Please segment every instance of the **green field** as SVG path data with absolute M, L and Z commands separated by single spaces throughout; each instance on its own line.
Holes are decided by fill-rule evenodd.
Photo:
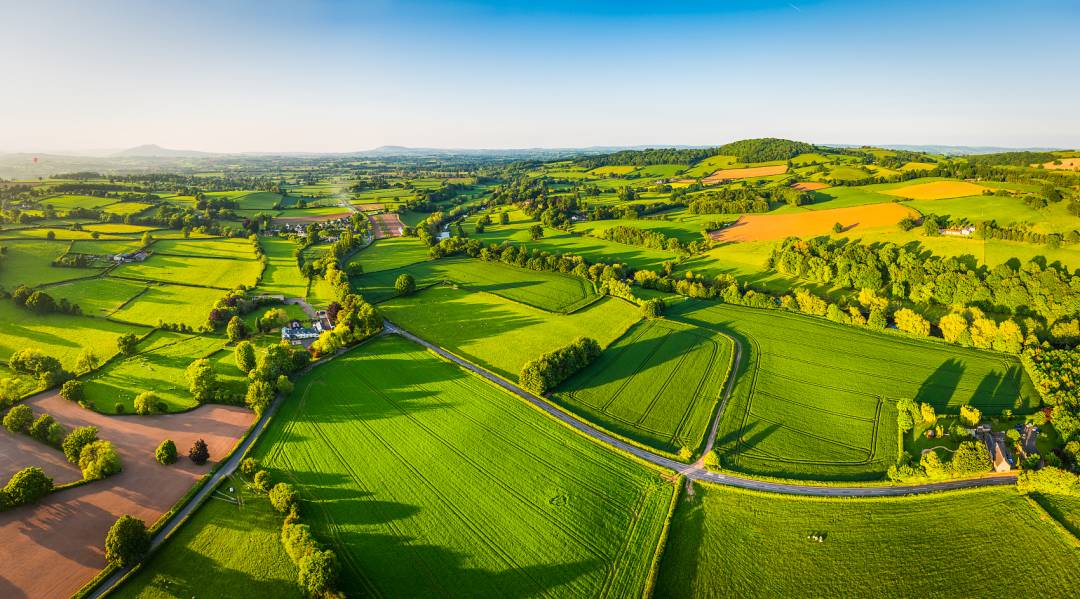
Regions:
M 971 349 L 858 328 L 782 311 L 686 301 L 670 309 L 672 319 L 732 334 L 747 349 L 718 432 L 717 451 L 724 467 L 769 476 L 831 480 L 880 479 L 897 458 L 898 442 L 895 402 L 903 397 L 931 404 L 942 414 L 956 414 L 962 404 L 973 404 L 989 416 L 1010 408 L 1020 413 L 1033 411 L 1041 400 L 1015 356 Z
M 306 297 L 308 281 L 300 271 L 293 253 L 297 247 L 295 243 L 283 238 L 267 237 L 261 237 L 260 242 L 267 260 L 267 264 L 257 288 L 257 292 L 271 295 L 280 294 L 286 297 Z
M 246 239 L 165 239 L 156 241 L 152 246 L 154 254 L 164 254 L 203 257 L 224 257 L 250 260 L 255 259 L 255 253 L 250 241 Z
M 660 568 L 655 597 L 978 597 L 1007 596 L 1072 597 L 1080 584 L 1080 572 L 1075 567 L 1077 552 L 1075 543 L 1046 521 L 1013 488 L 996 488 L 884 499 L 844 499 L 787 497 L 698 484 L 692 497 L 680 498 Z
M 62 211 L 70 210 L 74 208 L 95 209 L 117 202 L 115 198 L 110 198 L 94 196 L 78 195 L 61 195 L 48 198 L 41 201 L 42 204 L 48 205 Z
M 153 284 L 148 286 L 145 292 L 134 297 L 120 309 L 110 315 L 114 319 L 155 326 L 162 322 L 174 324 L 184 324 L 197 329 L 207 324 L 209 313 L 214 303 L 226 294 L 221 289 L 172 285 Z M 118 280 L 117 282 L 131 283 L 131 281 Z
M 70 282 L 50 287 L 45 290 L 57 300 L 66 299 L 71 303 L 79 305 L 84 315 L 105 317 L 109 316 L 127 302 L 145 290 L 147 285 L 141 282 L 116 279 L 105 277 Z M 144 324 L 156 324 L 156 321 Z
M 429 248 L 417 238 L 407 237 L 394 237 L 374 241 L 370 246 L 358 252 L 349 260 L 350 264 L 359 263 L 366 274 L 385 270 L 389 270 L 429 260 Z
M 0 245 L 6 248 L 6 252 L 0 260 L 0 287 L 10 292 L 20 285 L 25 285 L 33 287 L 73 279 L 91 277 L 100 273 L 103 269 L 53 267 L 52 262 L 67 251 L 69 241 L 2 241 Z
M 659 473 L 591 442 L 483 381 L 397 337 L 387 337 L 320 367 L 300 379 L 293 395 L 271 423 L 255 452 L 275 475 L 296 482 L 305 500 L 304 509 L 318 537 L 335 547 L 344 569 L 344 590 L 348 596 L 420 597 L 535 596 L 642 596 L 674 488 Z
M 462 257 L 453 257 L 418 263 L 400 269 L 376 272 L 352 279 L 353 286 L 369 301 L 381 301 L 397 295 L 394 285 L 397 277 L 406 272 L 413 275 L 419 287 L 442 281 L 449 281 L 474 291 L 484 291 L 543 310 L 554 312 L 572 312 L 596 300 L 598 296 L 591 281 L 564 273 L 531 270 L 496 262 L 492 262 Z
M 129 358 L 115 360 L 85 379 L 86 398 L 94 404 L 96 409 L 105 413 L 113 413 L 115 404 L 123 404 L 127 413 L 133 413 L 135 396 L 145 391 L 152 391 L 168 404 L 170 412 L 196 407 L 197 403 L 190 393 L 184 370 L 195 360 L 213 355 L 224 346 L 224 339 L 210 336 L 191 336 L 156 330 L 150 337 L 140 343 L 138 354 Z M 215 369 L 221 379 L 235 388 L 239 384 L 241 393 L 246 377 L 235 365 L 230 351 L 214 356 Z M 228 359 L 222 357 L 227 353 Z
M 728 339 L 714 332 L 663 320 L 648 320 L 640 323 L 605 351 L 599 360 L 564 383 L 553 396 L 555 402 L 616 433 L 653 448 L 669 453 L 677 453 L 683 446 L 696 453 L 704 443 L 731 363 L 733 349 Z
M 407 297 L 399 298 L 380 304 L 379 309 L 388 318 L 418 336 L 447 349 L 504 377 L 516 381 L 522 365 L 527 361 L 566 345 L 581 335 L 592 337 L 604 347 L 620 336 L 640 317 L 639 309 L 628 302 L 615 298 L 605 298 L 572 314 L 562 315 L 546 312 L 487 293 L 469 291 L 440 285 Z
M 107 213 L 111 214 L 126 215 L 130 215 L 137 214 L 151 208 L 153 204 L 138 202 L 118 202 L 116 203 L 107 205 L 102 210 Z
M 0 320 L 4 325 L 0 332 L 0 360 L 7 362 L 13 352 L 26 348 L 37 349 L 60 360 L 65 368 L 73 370 L 78 356 L 84 348 L 91 348 L 99 358 L 104 359 L 115 354 L 117 350 L 116 340 L 123 334 L 133 332 L 138 335 L 144 334 L 148 331 L 142 328 L 95 318 L 62 314 L 38 315 L 18 307 L 11 300 L 1 300 L 0 305 Z
M 297 570 L 279 540 L 282 517 L 274 511 L 266 495 L 248 490 L 239 476 L 232 476 L 221 485 L 210 500 L 205 504 L 130 578 L 116 591 L 109 594 L 110 598 L 171 599 L 194 597 L 227 597 L 239 599 L 299 599 L 305 596 L 296 584 Z M 221 497 L 235 498 L 239 494 L 243 503 L 239 506 Z
M 257 282 L 262 267 L 258 261 L 220 258 L 194 257 L 154 254 L 142 262 L 124 264 L 112 272 L 113 276 L 226 289 L 231 289 L 241 284 L 254 287 Z
M 282 195 L 274 192 L 251 192 L 232 197 L 233 200 L 238 202 L 240 209 L 251 210 L 270 210 L 277 204 L 282 201 Z

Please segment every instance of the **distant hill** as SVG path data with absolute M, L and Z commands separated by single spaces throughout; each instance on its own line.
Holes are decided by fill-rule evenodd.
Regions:
M 855 144 L 820 144 L 827 147 L 846 148 L 870 147 L 953 156 L 968 155 L 991 154 L 1013 152 L 1042 152 L 1060 150 L 1066 148 L 1032 147 L 1025 147 L 1021 148 L 1013 147 L 981 146 L 924 145 L 902 144 L 879 144 L 866 146 Z
M 111 154 L 112 157 L 127 158 L 184 158 L 205 157 L 215 155 L 211 153 L 199 151 L 170 149 L 153 144 L 146 144 L 123 150 Z

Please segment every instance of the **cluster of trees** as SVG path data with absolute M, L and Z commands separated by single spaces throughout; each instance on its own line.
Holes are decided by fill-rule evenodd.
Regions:
M 769 198 L 755 190 L 747 187 L 733 187 L 707 191 L 691 197 L 687 203 L 688 211 L 692 214 L 719 214 L 760 213 L 767 212 L 772 208 Z
M 54 313 L 73 314 L 77 315 L 82 313 L 81 308 L 76 304 L 71 304 L 65 297 L 58 301 L 46 292 L 39 290 L 34 290 L 24 285 L 20 285 L 13 291 L 11 296 L 15 304 L 30 311 L 41 315 Z
M 1075 349 L 1053 349 L 1042 346 L 1026 348 L 1021 358 L 1044 402 L 1051 407 L 1050 420 L 1066 448 L 1071 445 L 1075 448 L 1069 455 L 1061 456 L 1074 463 L 1080 450 L 1080 352 Z
M 27 467 L 15 473 L 0 491 L 0 511 L 27 504 L 35 503 L 53 491 L 53 479 L 47 476 L 41 468 L 35 467 Z
M 519 375 L 519 385 L 538 394 L 543 394 L 553 389 L 560 383 L 591 363 L 600 356 L 602 350 L 597 340 L 587 337 L 579 337 L 569 345 L 545 354 L 524 364 Z
M 64 438 L 60 446 L 69 462 L 79 465 L 84 479 L 89 480 L 96 480 L 120 472 L 122 468 L 120 457 L 111 442 L 97 438 L 98 428 L 90 425 L 72 429 Z
M 259 304 L 246 297 L 246 290 L 243 286 L 239 288 L 229 291 L 226 295 L 215 302 L 208 314 L 208 325 L 212 331 L 227 325 L 232 318 L 250 312 Z
M 373 305 L 367 302 L 360 296 L 349 292 L 342 299 L 334 313 L 333 329 L 323 332 L 310 348 L 316 357 L 332 354 L 339 349 L 352 345 L 381 331 L 383 327 L 383 318 Z
M 31 348 L 26 348 L 13 353 L 8 361 L 9 369 L 18 374 L 25 374 L 33 377 L 39 381 L 44 388 L 51 388 L 71 378 L 71 373 L 65 370 L 58 359 L 44 354 L 39 350 Z
M 852 290 L 868 289 L 896 300 L 907 300 L 918 305 L 974 306 L 989 312 L 1011 314 L 1019 318 L 1038 317 L 1046 327 L 1063 320 L 1070 320 L 1080 313 L 1080 282 L 1071 274 L 1053 266 L 1044 266 L 1034 260 L 1022 265 L 1002 264 L 991 269 L 974 266 L 973 261 L 954 257 L 944 258 L 893 244 L 872 246 L 844 240 L 788 238 L 772 251 L 767 266 L 780 273 Z
M 597 168 L 603 166 L 615 166 L 620 165 L 643 166 L 666 164 L 676 164 L 689 165 L 721 153 L 717 148 L 703 149 L 685 149 L 663 148 L 661 149 L 627 150 L 602 155 L 585 157 L 575 160 L 575 164 L 587 169 Z
M 604 239 L 621 243 L 657 249 L 662 249 L 684 254 L 694 254 L 706 249 L 704 242 L 693 242 L 685 244 L 676 238 L 667 236 L 657 231 L 649 230 L 623 225 L 620 225 L 605 229 L 598 235 Z
M 3 426 L 12 433 L 20 433 L 28 435 L 55 448 L 60 449 L 66 434 L 65 428 L 50 415 L 44 412 L 35 418 L 34 414 L 31 408 L 23 403 L 12 407 L 3 418 Z
M 722 146 L 716 149 L 715 154 L 735 156 L 739 162 L 745 163 L 787 160 L 804 153 L 811 153 L 816 150 L 815 146 L 807 143 L 777 138 L 756 138 L 736 141 Z

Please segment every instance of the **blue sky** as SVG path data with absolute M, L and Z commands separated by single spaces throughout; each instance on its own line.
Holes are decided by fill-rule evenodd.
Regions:
M 0 151 L 115 148 L 147 143 L 219 151 L 349 151 L 387 144 L 448 147 L 559 147 L 601 145 L 717 144 L 743 137 L 780 136 L 821 143 L 889 143 L 1080 147 L 1080 65 L 1074 43 L 1080 36 L 1080 3 L 1018 2 L 543 2 L 136 2 L 105 0 L 95 3 L 0 0 L 0 17 L 9 24 L 0 40 L 7 89 L 0 93 Z

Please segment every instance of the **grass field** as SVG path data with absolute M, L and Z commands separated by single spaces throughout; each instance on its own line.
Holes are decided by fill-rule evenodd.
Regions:
M 1041 506 L 1068 530 L 1080 539 L 1080 497 L 1061 494 L 1038 494 L 1033 496 Z
M 108 278 L 93 278 L 49 287 L 46 291 L 56 299 L 66 299 L 70 302 L 79 305 L 83 313 L 89 316 L 107 317 L 128 301 L 146 289 L 146 283 Z
M 0 287 L 10 292 L 22 284 L 33 287 L 73 279 L 93 276 L 100 273 L 101 269 L 53 267 L 52 262 L 67 251 L 69 241 L 8 241 L 0 242 L 0 246 L 6 247 L 6 252 L 0 260 Z
M 732 358 L 732 343 L 723 336 L 710 331 L 663 320 L 646 320 L 637 325 L 605 351 L 599 360 L 564 383 L 552 397 L 557 403 L 618 434 L 664 452 L 676 453 L 684 446 L 696 453 L 704 443 Z
M 1011 488 L 996 488 L 884 499 L 815 499 L 770 495 L 708 485 L 695 485 L 693 496 L 680 498 L 662 560 L 655 598 L 709 597 L 984 597 L 1035 593 L 1042 597 L 1072 597 L 1080 583 L 1080 572 L 1074 567 L 1077 551 L 1069 540 L 1049 523 L 1041 520 L 1037 512 Z M 819 535 L 824 541 L 815 543 L 809 535 Z
M 75 208 L 94 209 L 116 202 L 116 198 L 109 198 L 93 196 L 79 195 L 61 195 L 48 198 L 41 201 L 41 204 L 49 205 L 59 210 L 64 211 L 70 210 Z
M 605 346 L 621 336 L 640 316 L 639 310 L 628 302 L 614 298 L 604 298 L 573 314 L 563 315 L 549 313 L 487 293 L 475 292 L 438 285 L 411 296 L 399 298 L 380 304 L 379 309 L 386 317 L 413 333 L 507 378 L 516 381 L 522 365 L 527 361 L 568 344 L 579 336 L 590 336 Z
M 26 348 L 37 349 L 60 360 L 65 368 L 73 370 L 77 357 L 84 348 L 91 348 L 99 358 L 104 359 L 115 354 L 117 350 L 116 340 L 128 331 L 140 335 L 145 333 L 146 329 L 86 316 L 74 316 L 62 314 L 38 315 L 18 307 L 11 300 L 1 300 L 0 305 L 0 322 L 6 323 L 0 331 L 0 360 L 7 362 L 13 352 Z
M 184 371 L 194 360 L 212 355 L 224 346 L 224 340 L 216 337 L 198 337 L 163 331 L 157 331 L 139 345 L 140 353 L 132 357 L 112 362 L 85 380 L 86 397 L 95 404 L 96 409 L 105 413 L 113 413 L 115 403 L 124 404 L 126 413 L 133 413 L 135 396 L 145 391 L 152 391 L 170 406 L 170 411 L 189 409 L 198 405 L 190 393 Z M 217 360 L 216 370 L 221 378 L 233 382 L 247 379 L 232 361 Z
M 253 288 L 257 282 L 261 267 L 259 261 L 216 258 L 178 256 L 154 254 L 143 262 L 124 264 L 111 273 L 115 276 L 173 283 L 230 289 L 242 283 Z
M 270 294 L 279 294 L 289 297 L 306 297 L 308 281 L 299 270 L 296 259 L 293 254 L 297 245 L 287 239 L 272 237 L 261 237 L 259 241 L 267 258 L 267 265 L 258 284 L 257 290 L 261 293 Z
M 207 324 L 209 312 L 214 303 L 226 294 L 222 289 L 154 284 L 147 287 L 146 291 L 140 294 L 111 315 L 115 319 L 155 326 L 161 322 L 187 325 L 197 328 Z M 131 282 L 120 280 L 116 282 Z
M 348 263 L 359 263 L 363 268 L 365 273 L 369 273 L 394 269 L 424 261 L 429 260 L 429 248 L 417 238 L 407 237 L 395 237 L 376 240 L 368 247 L 355 254 Z
M 669 310 L 673 319 L 731 334 L 745 347 L 744 358 L 718 432 L 717 450 L 724 467 L 769 476 L 831 480 L 881 479 L 898 454 L 895 402 L 904 397 L 932 404 L 942 414 L 957 414 L 961 405 L 972 404 L 989 416 L 1009 407 L 1019 413 L 1030 412 L 1040 403 L 1037 393 L 1016 357 L 909 338 L 897 334 L 881 333 L 781 311 L 770 311 L 686 300 Z
M 1030 225 L 1031 230 L 1041 233 L 1063 233 L 1080 229 L 1080 218 L 1070 213 L 1066 202 L 1059 202 L 1038 210 L 1027 205 L 1022 198 L 978 195 L 965 197 L 934 200 L 911 200 L 903 203 L 924 214 L 931 213 L 955 218 L 967 218 L 970 222 L 988 221 L 992 220 L 1003 226 L 1018 224 Z
M 881 193 L 917 200 L 935 200 L 976 195 L 981 194 L 987 187 L 962 181 L 946 180 L 905 186 L 884 191 Z
M 215 493 L 215 497 L 202 506 L 142 567 L 140 571 L 109 596 L 118 599 L 172 599 L 194 597 L 227 597 L 241 599 L 301 599 L 304 595 L 296 584 L 297 570 L 279 540 L 282 517 L 275 512 L 266 495 L 247 490 L 238 475 L 225 480 Z M 222 496 L 235 498 L 239 493 L 243 506 L 226 501 Z M 229 493 L 229 486 L 236 491 Z
M 299 380 L 293 396 L 272 421 L 256 452 L 275 475 L 296 482 L 305 501 L 303 508 L 318 537 L 332 544 L 342 561 L 346 595 L 396 597 L 570 596 L 641 597 L 674 489 L 660 474 L 596 445 L 481 380 L 399 338 L 382 338 L 318 368 Z
M 270 210 L 277 204 L 282 201 L 282 195 L 274 192 L 251 192 L 231 198 L 239 203 L 240 209 L 253 210 Z
M 85 231 L 94 232 L 98 232 L 104 234 L 140 234 L 146 231 L 153 231 L 155 227 L 117 223 L 92 224 L 84 227 Z
M 137 214 L 153 206 L 153 204 L 138 202 L 119 202 L 107 205 L 102 210 L 108 214 L 128 215 Z
M 419 287 L 442 281 L 450 281 L 474 291 L 484 291 L 543 310 L 554 312 L 571 312 L 596 300 L 597 296 L 593 284 L 589 281 L 573 275 L 543 271 L 535 271 L 501 263 L 463 257 L 455 257 L 417 263 L 400 269 L 377 272 L 353 279 L 352 283 L 364 297 L 371 301 L 381 301 L 397 295 L 394 285 L 397 277 L 406 272 L 413 275 Z
M 594 176 L 615 175 L 628 175 L 634 171 L 636 167 L 628 165 L 610 165 L 595 168 L 587 172 L 586 174 Z
M 223 257 L 254 260 L 255 254 L 250 241 L 246 239 L 162 239 L 153 243 L 152 247 L 153 253 L 202 257 Z
M 116 240 L 112 239 L 86 240 L 78 240 L 71 242 L 70 253 L 80 253 L 104 256 L 110 256 L 119 253 L 126 253 L 135 251 L 141 248 L 141 240 L 132 238 Z

